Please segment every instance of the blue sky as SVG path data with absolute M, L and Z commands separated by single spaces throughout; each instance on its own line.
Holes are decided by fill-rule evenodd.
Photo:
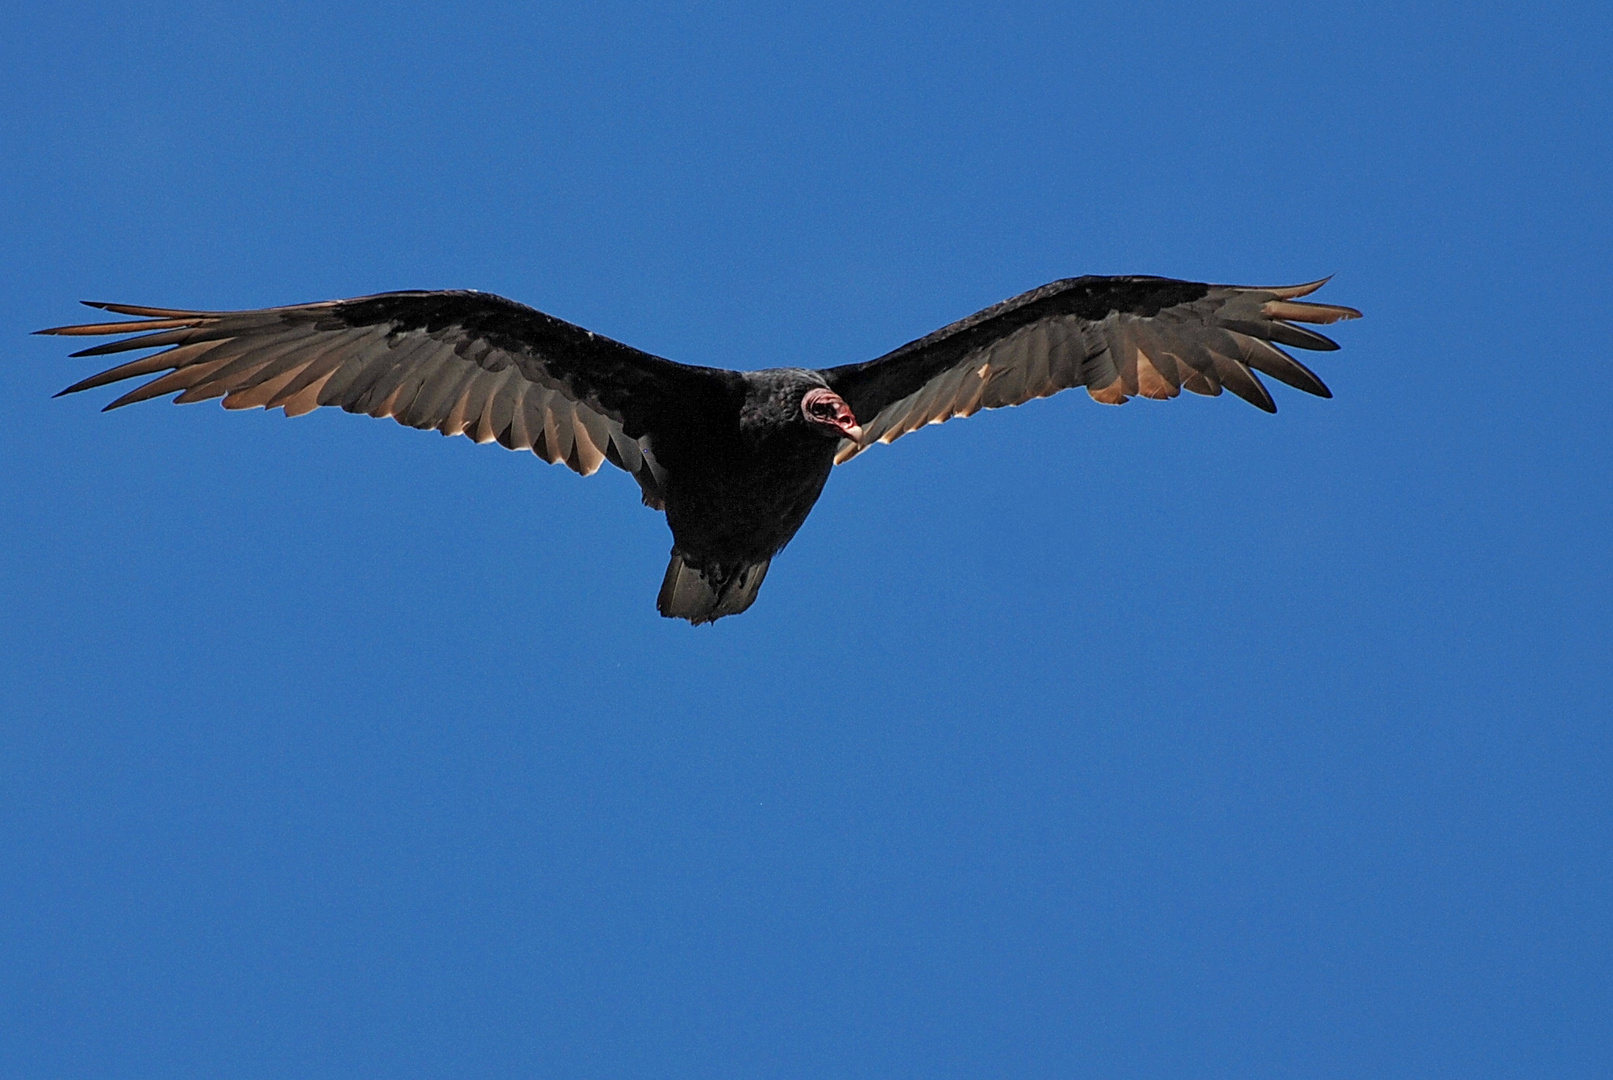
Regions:
M 1593 1077 L 1613 1060 L 1609 434 L 1600 325 L 1613 247 L 1613 17 L 1603 5 L 746 5 L 120 6 L 64 3 L 13 10 L 0 53 L 0 787 L 0 1074 L 22 1077 L 1400 1077 Z M 1338 275 L 1319 297 L 1366 311 L 1315 364 L 1337 396 L 1324 402 L 1278 387 L 1275 417 L 1228 397 L 1101 408 L 1078 392 L 922 432 L 841 468 L 749 614 L 698 630 L 654 615 L 669 536 L 622 473 L 581 479 L 532 458 L 324 410 L 300 419 L 154 403 L 101 416 L 109 392 L 49 400 L 95 365 L 28 331 L 76 319 L 78 298 L 223 309 L 434 286 L 489 289 L 674 359 L 741 368 L 863 360 L 1013 293 L 1076 273 L 1142 273 L 1262 285 Z

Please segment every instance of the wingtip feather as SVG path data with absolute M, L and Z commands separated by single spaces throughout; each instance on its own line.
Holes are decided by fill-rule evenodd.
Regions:
M 124 315 L 149 318 L 197 317 L 210 313 L 184 309 L 169 309 L 109 302 L 79 301 L 83 305 Z
M 1279 299 L 1275 299 L 1262 304 L 1261 312 L 1268 317 L 1281 320 L 1314 324 L 1326 324 L 1360 318 L 1362 314 L 1358 309 L 1340 305 L 1328 305 Z
M 1330 281 L 1334 275 L 1330 274 L 1320 279 L 1307 283 L 1285 286 L 1262 287 L 1256 290 L 1273 294 L 1279 299 L 1287 300 L 1305 296 L 1318 291 Z
M 175 317 L 162 319 L 126 320 L 111 323 L 73 324 L 47 328 L 33 333 L 60 336 L 104 336 L 125 334 L 144 331 L 156 331 L 189 328 L 201 322 L 199 317 Z M 108 347 L 111 352 L 120 347 L 115 344 Z

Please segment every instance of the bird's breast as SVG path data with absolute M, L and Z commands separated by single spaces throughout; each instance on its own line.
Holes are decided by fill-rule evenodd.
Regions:
M 768 559 L 792 538 L 812 509 L 832 469 L 834 443 L 816 437 L 810 442 L 791 442 L 743 448 L 737 452 L 692 455 L 668 473 L 667 515 L 678 549 L 699 562 L 738 565 Z

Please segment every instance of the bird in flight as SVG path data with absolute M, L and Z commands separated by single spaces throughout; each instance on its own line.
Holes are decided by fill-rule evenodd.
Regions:
M 1318 397 L 1332 396 L 1318 377 L 1278 346 L 1334 351 L 1337 343 L 1297 323 L 1324 324 L 1360 316 L 1353 308 L 1300 301 L 1328 280 L 1287 287 L 1240 287 L 1140 276 L 1086 276 L 1054 282 L 1004 301 L 870 361 L 824 369 L 779 368 L 746 372 L 686 365 L 652 355 L 499 296 L 472 291 L 410 291 L 256 310 L 200 311 L 85 302 L 131 319 L 51 328 L 38 333 L 69 336 L 130 335 L 71 354 L 76 357 L 161 349 L 84 379 L 60 393 L 73 393 L 132 378 L 155 376 L 107 405 L 106 410 L 178 391 L 177 404 L 222 397 L 225 409 L 281 408 L 292 417 L 326 405 L 523 451 L 589 476 L 608 461 L 636 478 L 646 505 L 665 513 L 674 543 L 657 603 L 660 614 L 700 624 L 745 611 L 753 604 L 771 561 L 804 523 L 835 465 L 923 426 L 1084 386 L 1099 403 L 1230 391 L 1269 413 L 1276 407 L 1256 371 Z

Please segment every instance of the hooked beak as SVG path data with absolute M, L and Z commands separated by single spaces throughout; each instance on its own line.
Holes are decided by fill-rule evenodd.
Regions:
M 842 429 L 842 433 L 843 437 L 852 441 L 860 446 L 863 438 L 863 430 L 861 426 L 854 424 Z

